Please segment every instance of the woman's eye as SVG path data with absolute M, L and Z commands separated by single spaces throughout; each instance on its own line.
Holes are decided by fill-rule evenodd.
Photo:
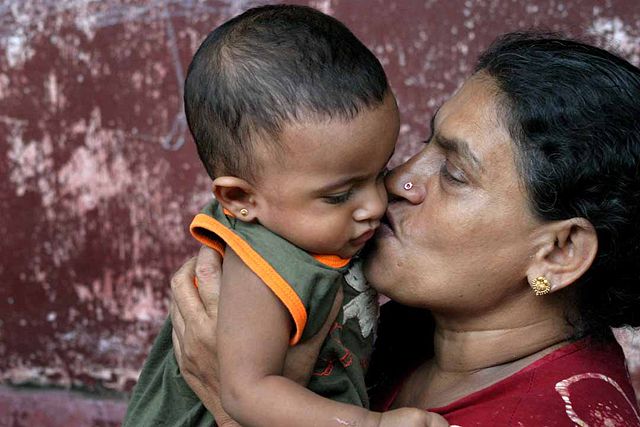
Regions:
M 327 203 L 336 205 L 339 204 L 343 203 L 349 200 L 353 193 L 353 189 L 351 189 L 347 191 L 339 194 L 327 196 L 324 197 L 324 199 Z
M 458 185 L 464 184 L 467 182 L 462 178 L 456 176 L 456 175 L 451 173 L 447 167 L 449 161 L 445 160 L 442 165 L 440 169 L 440 173 L 443 178 L 452 183 Z

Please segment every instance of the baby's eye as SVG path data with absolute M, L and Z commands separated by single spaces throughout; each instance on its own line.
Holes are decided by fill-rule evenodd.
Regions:
M 348 191 L 341 193 L 324 197 L 324 199 L 327 203 L 336 205 L 339 204 L 343 203 L 349 200 L 353 193 L 353 189 L 349 189 Z

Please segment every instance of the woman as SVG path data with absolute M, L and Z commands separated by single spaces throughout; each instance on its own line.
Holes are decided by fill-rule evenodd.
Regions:
M 637 405 L 625 371 L 624 358 L 611 333 L 610 327 L 640 326 L 640 152 L 640 70 L 607 52 L 578 42 L 531 34 L 509 34 L 496 41 L 480 58 L 475 74 L 433 115 L 432 136 L 424 149 L 389 175 L 386 183 L 390 198 L 386 222 L 368 255 L 365 273 L 373 286 L 396 302 L 419 310 L 388 306 L 382 318 L 378 351 L 372 370 L 375 397 L 385 409 L 410 405 L 439 412 L 451 423 L 463 425 L 565 425 L 640 426 Z M 193 261 L 174 277 L 176 346 L 183 374 L 200 398 L 214 410 L 216 391 L 215 366 L 206 366 L 215 347 L 215 296 L 206 295 L 207 316 L 191 286 Z M 204 270 L 198 278 L 216 286 Z M 204 258 L 198 264 L 215 262 Z

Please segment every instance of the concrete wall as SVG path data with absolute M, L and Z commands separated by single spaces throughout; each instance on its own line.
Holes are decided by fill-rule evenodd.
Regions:
M 0 3 L 0 279 L 0 383 L 83 389 L 92 393 L 130 390 L 158 327 L 166 315 L 169 274 L 197 248 L 185 229 L 190 219 L 209 198 L 208 180 L 199 163 L 185 125 L 181 96 L 185 68 L 204 35 L 221 22 L 258 2 L 238 0 L 201 1 L 155 0 L 5 0 Z M 590 38 L 601 46 L 615 48 L 637 65 L 640 61 L 640 5 L 637 0 L 422 0 L 310 0 L 305 2 L 341 19 L 381 58 L 399 99 L 403 122 L 396 162 L 408 157 L 428 132 L 428 120 L 434 108 L 447 98 L 469 73 L 477 54 L 500 32 L 539 26 Z M 38 424 L 29 393 L 1 389 L 0 400 L 0 425 Z M 70 425 L 99 425 L 106 420 L 66 421 Z M 109 410 L 111 421 L 117 424 L 118 410 Z M 636 366 L 640 357 L 638 351 L 629 360 Z

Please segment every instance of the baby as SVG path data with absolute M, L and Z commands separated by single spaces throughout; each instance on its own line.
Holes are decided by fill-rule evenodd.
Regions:
M 377 313 L 376 294 L 366 283 L 354 258 L 375 232 L 386 209 L 387 198 L 383 180 L 387 162 L 393 154 L 399 127 L 398 110 L 382 67 L 373 54 L 340 22 L 309 7 L 280 5 L 254 8 L 232 19 L 210 33 L 193 58 L 185 83 L 186 116 L 202 161 L 210 176 L 216 200 L 194 219 L 190 228 L 195 238 L 224 255 L 217 336 L 218 340 L 222 405 L 233 419 L 245 426 L 433 426 L 439 420 L 421 409 L 405 408 L 383 413 L 370 412 L 364 377 L 372 349 Z M 180 377 L 171 349 L 171 326 L 167 324 L 157 339 L 132 397 L 125 425 L 207 425 L 213 421 Z M 314 336 L 326 321 L 339 288 L 344 292 L 344 305 L 321 350 L 307 389 L 282 376 L 287 348 Z

